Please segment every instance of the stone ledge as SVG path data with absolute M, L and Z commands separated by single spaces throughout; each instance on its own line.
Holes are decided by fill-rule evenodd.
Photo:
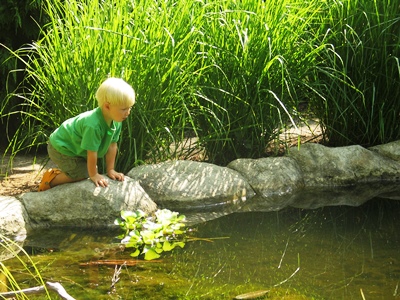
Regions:
M 316 144 L 305 144 L 298 148 L 290 148 L 289 155 L 284 157 L 272 157 L 256 159 L 238 159 L 223 167 L 207 163 L 188 161 L 171 161 L 137 167 L 129 171 L 124 182 L 110 181 L 109 188 L 96 188 L 90 180 L 60 186 L 41 193 L 31 192 L 14 197 L 0 197 L 0 233 L 15 236 L 22 236 L 32 228 L 55 226 L 104 227 L 111 225 L 121 210 L 132 210 L 141 209 L 151 213 L 159 206 L 182 212 L 187 211 L 196 216 L 191 222 L 208 220 L 237 211 L 261 210 L 266 211 L 276 211 L 288 206 L 303 208 L 313 208 L 332 205 L 360 205 L 373 197 L 383 197 L 400 201 L 400 141 L 367 149 L 360 146 L 331 148 Z

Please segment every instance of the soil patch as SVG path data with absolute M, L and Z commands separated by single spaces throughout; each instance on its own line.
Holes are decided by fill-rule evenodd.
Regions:
M 27 154 L 29 155 L 19 155 L 15 157 L 10 162 L 10 156 L 1 156 L 0 173 L 0 195 L 4 196 L 8 195 L 12 196 L 27 192 L 37 191 L 38 186 L 45 170 L 49 158 L 45 155 L 36 156 Z

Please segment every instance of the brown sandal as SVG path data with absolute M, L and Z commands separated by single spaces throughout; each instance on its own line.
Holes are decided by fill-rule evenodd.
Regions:
M 49 168 L 43 175 L 43 177 L 40 184 L 39 185 L 38 192 L 47 190 L 51 188 L 50 183 L 57 175 L 61 173 L 61 170 L 54 168 Z

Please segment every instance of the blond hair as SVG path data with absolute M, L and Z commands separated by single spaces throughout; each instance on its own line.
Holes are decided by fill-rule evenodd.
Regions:
M 101 107 L 106 103 L 114 104 L 119 105 L 133 106 L 135 102 L 135 93 L 132 87 L 126 82 L 123 79 L 110 77 L 103 82 L 98 89 L 96 93 L 96 98 L 98 102 L 99 107 Z

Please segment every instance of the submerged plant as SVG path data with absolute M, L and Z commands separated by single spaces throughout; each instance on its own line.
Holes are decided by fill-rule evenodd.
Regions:
M 155 212 L 154 216 L 148 216 L 145 212 L 138 210 L 134 212 L 130 211 L 121 211 L 121 217 L 115 220 L 115 224 L 120 226 L 125 232 L 118 237 L 126 248 L 134 248 L 130 256 L 137 257 L 143 253 L 145 260 L 151 260 L 159 258 L 162 252 L 173 250 L 177 246 L 183 248 L 185 244 L 186 231 L 184 222 L 185 216 L 167 209 L 162 209 Z

